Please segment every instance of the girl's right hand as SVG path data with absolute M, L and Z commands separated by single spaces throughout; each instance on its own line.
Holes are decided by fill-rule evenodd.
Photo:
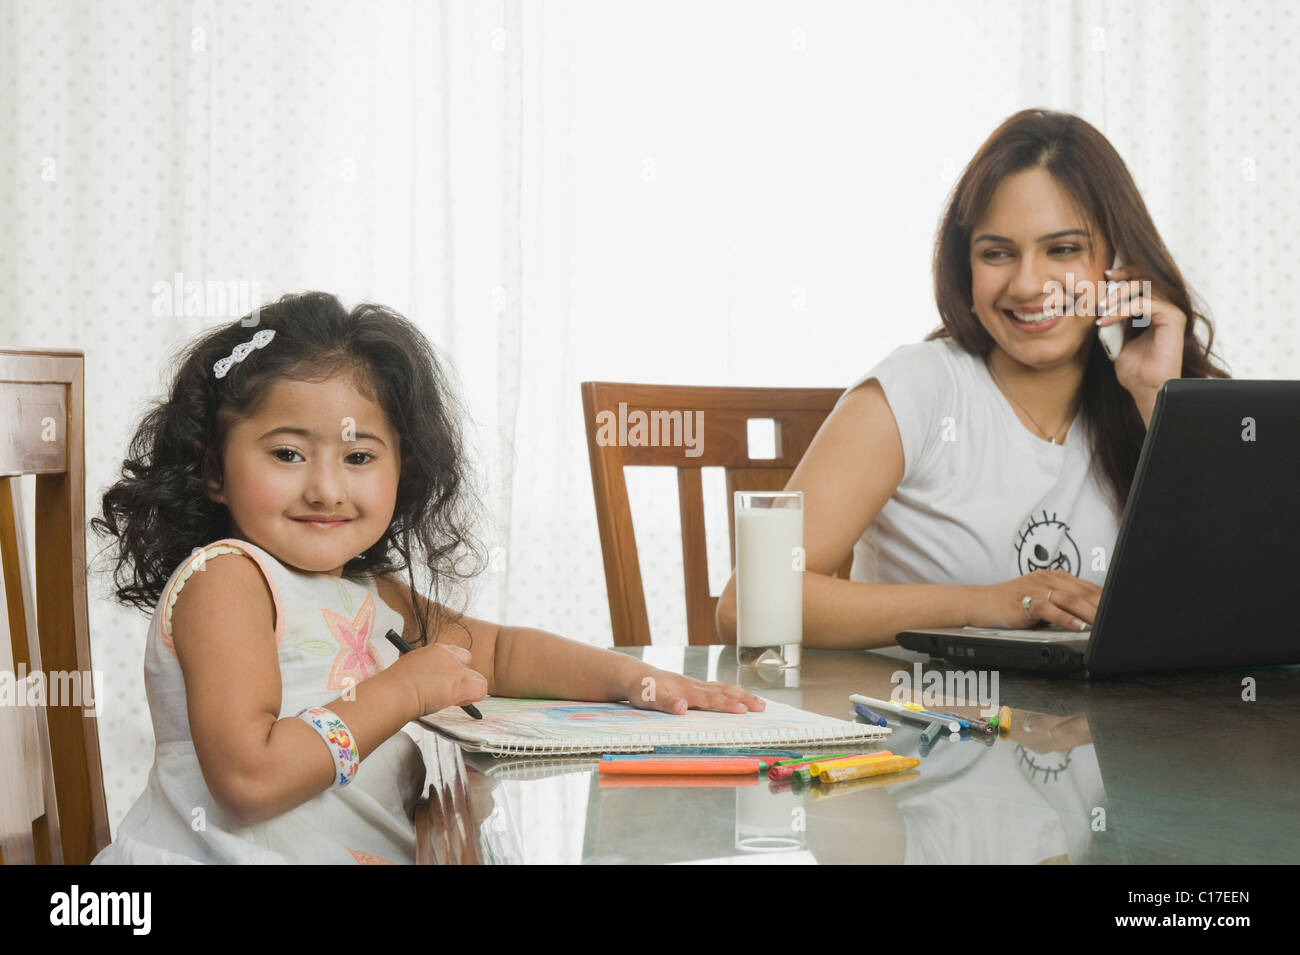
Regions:
M 428 715 L 450 706 L 459 706 L 473 703 L 484 698 L 488 691 L 488 680 L 479 672 L 470 668 L 471 654 L 467 649 L 442 643 L 433 643 L 404 654 L 397 663 L 407 669 L 416 691 L 420 715 Z
M 1062 570 L 1039 570 L 1002 583 L 972 588 L 975 596 L 969 611 L 967 625 L 972 627 L 1020 629 L 1031 628 L 1042 622 L 1068 630 L 1081 631 L 1095 619 L 1102 588 Z M 1026 595 L 1033 598 L 1027 615 L 1022 603 Z

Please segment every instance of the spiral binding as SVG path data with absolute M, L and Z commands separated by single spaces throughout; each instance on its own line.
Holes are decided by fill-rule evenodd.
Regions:
M 571 743 L 566 744 L 521 742 L 497 744 L 481 744 L 479 751 L 498 757 L 522 755 L 574 755 L 599 749 L 601 753 L 651 752 L 657 746 L 698 746 L 702 745 L 739 746 L 769 745 L 782 747 L 793 746 L 816 746 L 840 742 L 869 742 L 892 735 L 892 728 L 885 727 L 852 726 L 853 732 L 830 731 L 814 736 L 778 739 L 771 734 L 763 732 L 740 734 L 734 732 L 702 731 L 673 734 L 671 741 L 666 740 L 663 733 L 641 734 L 621 738 L 619 742 L 601 743 L 597 746 Z

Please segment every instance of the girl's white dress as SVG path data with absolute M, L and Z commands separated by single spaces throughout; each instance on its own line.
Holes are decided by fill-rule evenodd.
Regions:
M 342 695 L 343 690 L 391 665 L 400 654 L 384 635 L 390 628 L 402 634 L 403 618 L 379 597 L 373 579 L 310 574 L 291 569 L 257 546 L 242 540 L 223 538 L 188 558 L 171 576 L 153 613 L 145 655 L 145 684 L 155 735 L 155 758 L 146 787 L 119 826 L 115 840 L 95 857 L 92 864 L 223 863 L 413 863 L 415 838 L 412 814 L 425 782 L 425 765 L 418 746 L 405 732 L 398 732 L 366 757 L 350 784 L 328 789 L 295 809 L 252 826 L 240 823 L 217 804 L 204 781 L 188 725 L 186 689 L 170 632 L 173 605 L 191 573 L 224 554 L 248 554 L 261 568 L 274 599 L 276 643 L 282 682 L 281 718 L 290 718 L 306 707 L 323 706 Z

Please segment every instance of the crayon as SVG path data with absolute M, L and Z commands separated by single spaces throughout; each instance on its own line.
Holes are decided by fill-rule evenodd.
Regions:
M 893 785 L 897 783 L 920 778 L 921 773 L 913 769 L 887 774 L 815 786 L 810 790 L 815 801 L 859 791 Z
M 890 758 L 893 754 L 876 753 L 878 754 L 866 754 L 831 760 L 821 760 L 813 763 L 808 767 L 813 777 L 819 776 L 828 769 L 834 767 L 842 767 L 852 765 L 871 760 L 883 758 Z
M 818 777 L 820 783 L 831 783 L 899 772 L 915 768 L 922 761 L 914 757 L 892 757 L 884 760 L 870 762 L 848 767 L 828 769 Z
M 716 747 L 676 745 L 653 746 L 652 752 L 654 755 L 677 756 L 702 755 L 707 756 L 755 756 L 759 757 L 770 756 L 784 760 L 802 758 L 799 753 L 782 749 L 749 747 Z
M 814 761 L 817 759 L 831 759 L 855 754 L 849 753 L 837 753 L 833 754 L 827 754 L 807 756 L 799 756 L 789 759 L 781 759 L 776 762 L 775 766 L 789 766 Z
M 758 760 L 729 759 L 719 760 L 683 760 L 663 759 L 659 760 L 623 760 L 601 761 L 598 770 L 599 774 L 620 775 L 748 775 L 760 773 L 760 764 Z
M 411 652 L 412 648 L 404 641 L 400 637 L 395 630 L 389 629 L 385 635 L 391 644 L 397 648 L 400 654 L 405 654 Z M 471 704 L 467 704 L 460 707 L 466 714 L 476 720 L 481 720 L 484 718 L 479 710 Z
M 888 724 L 885 719 L 862 703 L 854 703 L 854 709 L 858 716 L 870 724 L 880 726 L 887 726 Z
M 762 759 L 757 756 L 662 756 L 648 752 L 616 752 L 612 754 L 606 753 L 601 758 L 602 763 L 614 763 L 625 760 L 649 760 L 655 763 L 703 763 L 733 763 L 758 763 L 760 770 L 769 769 L 772 763 L 772 759 Z
M 805 760 L 777 764 L 769 770 L 769 778 L 774 779 L 788 778 L 796 770 L 800 768 L 810 768 L 813 763 L 829 761 L 855 757 L 860 754 L 845 753 L 843 754 L 830 754 L 826 756 L 809 758 Z M 893 753 L 885 751 L 889 756 Z

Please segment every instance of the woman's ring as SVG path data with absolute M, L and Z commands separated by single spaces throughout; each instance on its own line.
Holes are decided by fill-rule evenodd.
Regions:
M 1022 600 L 1022 607 L 1026 615 L 1030 620 L 1034 619 L 1030 611 L 1033 600 L 1032 596 L 1025 596 Z

